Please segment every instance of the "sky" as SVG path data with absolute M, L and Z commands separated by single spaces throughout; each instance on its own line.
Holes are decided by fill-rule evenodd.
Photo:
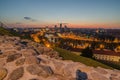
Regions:
M 60 23 L 67 23 L 66 25 L 70 26 L 68 27 L 79 28 L 115 28 L 120 29 L 120 0 L 0 0 L 0 21 L 6 24 L 7 26 L 12 27 L 43 27 L 47 26 L 51 27 Z

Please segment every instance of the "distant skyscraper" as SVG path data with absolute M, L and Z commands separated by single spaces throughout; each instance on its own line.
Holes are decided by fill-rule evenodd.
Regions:
M 67 28 L 66 24 L 64 27 L 65 28 Z
M 54 27 L 55 31 L 59 30 L 58 29 L 56 24 Z
M 68 30 L 67 26 L 65 24 L 64 29 L 64 31 L 67 32 Z
M 62 23 L 60 23 L 60 32 L 62 32 Z
M 54 28 L 57 28 L 57 25 L 55 25 Z
M 60 23 L 60 30 L 62 27 L 62 23 Z

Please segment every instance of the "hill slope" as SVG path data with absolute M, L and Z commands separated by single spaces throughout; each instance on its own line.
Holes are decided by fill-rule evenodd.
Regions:
M 77 55 L 74 54 L 69 51 L 59 48 L 55 48 L 56 51 L 59 52 L 60 56 L 63 57 L 64 60 L 71 60 L 76 62 L 80 62 L 84 64 L 89 66 L 98 67 L 98 66 L 101 67 L 110 69 L 114 69 L 113 68 L 101 63 L 89 58 L 84 57 Z
M 17 36 L 23 39 L 31 39 L 30 35 L 23 34 L 25 35 L 23 36 L 20 34 L 22 33 L 18 33 L 12 30 L 4 28 L 5 27 L 0 27 L 0 35 L 4 35 L 13 36 Z
M 8 35 L 12 36 L 11 32 L 8 30 L 2 27 L 0 27 L 0 35 Z

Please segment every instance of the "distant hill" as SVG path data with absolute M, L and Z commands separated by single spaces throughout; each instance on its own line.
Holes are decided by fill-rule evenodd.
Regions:
M 0 26 L 0 35 L 4 36 L 3 35 L 13 36 L 17 36 L 24 39 L 31 39 L 29 35 L 26 35 L 22 36 L 21 34 L 14 31 L 10 29 L 6 29 L 6 28 Z
M 13 34 L 8 30 L 3 27 L 0 27 L 0 35 L 7 35 L 12 36 Z

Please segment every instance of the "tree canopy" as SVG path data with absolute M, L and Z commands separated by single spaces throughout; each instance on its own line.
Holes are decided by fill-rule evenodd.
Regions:
M 92 49 L 91 49 L 88 47 L 84 49 L 83 48 L 81 56 L 88 57 L 88 58 L 92 58 L 93 56 L 93 54 Z

